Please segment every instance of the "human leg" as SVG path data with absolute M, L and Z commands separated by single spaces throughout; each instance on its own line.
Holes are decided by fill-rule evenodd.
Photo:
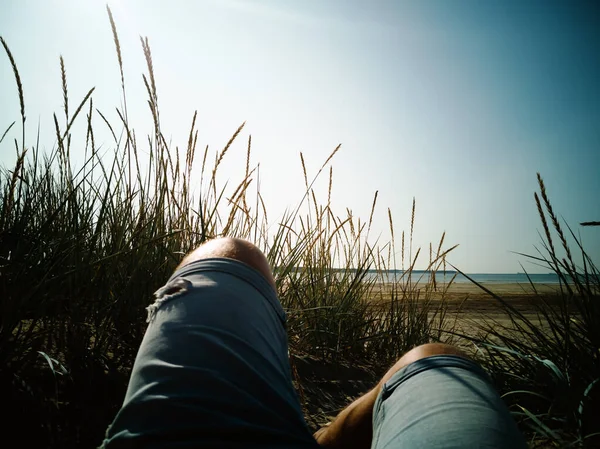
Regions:
M 305 425 L 299 403 L 291 382 L 284 314 L 275 292 L 273 278 L 265 257 L 253 244 L 237 239 L 221 239 L 205 244 L 186 256 L 167 284 L 156 293 L 156 301 L 149 308 L 149 325 L 136 358 L 123 406 L 108 431 L 104 445 L 110 449 L 121 447 L 307 447 L 316 445 Z
M 503 402 L 492 386 L 485 372 L 459 349 L 449 345 L 433 343 L 416 347 L 404 355 L 383 377 L 376 387 L 345 409 L 333 423 L 315 434 L 317 441 L 324 447 L 381 448 L 466 448 L 470 447 L 525 448 L 525 443 Z

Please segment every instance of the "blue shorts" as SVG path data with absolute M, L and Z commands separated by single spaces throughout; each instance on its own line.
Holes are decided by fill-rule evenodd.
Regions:
M 156 294 L 156 301 L 148 309 L 149 324 L 135 361 L 123 405 L 107 432 L 102 446 L 111 449 L 128 447 L 167 448 L 271 448 L 318 447 L 304 420 L 300 404 L 292 383 L 284 312 L 272 287 L 259 272 L 240 262 L 228 259 L 207 259 L 191 263 L 178 270 Z M 510 415 L 481 368 L 468 360 L 450 356 L 435 356 L 411 364 L 392 377 L 378 397 L 373 417 L 374 431 L 373 447 L 520 447 L 522 440 Z

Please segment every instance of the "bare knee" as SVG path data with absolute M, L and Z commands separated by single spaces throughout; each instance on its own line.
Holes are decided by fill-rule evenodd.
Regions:
M 271 269 L 265 255 L 253 244 L 245 240 L 235 238 L 225 237 L 211 240 L 203 244 L 187 255 L 184 258 L 178 267 L 181 267 L 195 261 L 211 258 L 226 258 L 240 261 L 253 268 L 263 275 L 268 282 L 275 288 L 275 283 Z
M 427 343 L 414 348 L 402 356 L 398 363 L 399 363 L 405 366 L 418 360 L 435 355 L 454 355 L 468 358 L 468 356 L 460 349 L 452 345 L 441 343 Z
M 384 376 L 381 381 L 381 385 L 386 382 L 398 371 L 408 365 L 421 359 L 437 355 L 453 355 L 468 358 L 468 357 L 463 351 L 456 347 L 448 344 L 440 343 L 428 343 L 416 347 L 404 354 L 388 372 Z

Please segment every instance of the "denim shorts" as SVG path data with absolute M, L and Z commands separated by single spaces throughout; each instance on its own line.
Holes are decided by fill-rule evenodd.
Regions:
M 174 273 L 165 286 L 157 291 L 154 303 L 148 307 L 148 327 L 136 357 L 123 405 L 108 429 L 102 446 L 110 449 L 138 447 L 151 448 L 318 448 L 305 422 L 297 395 L 292 383 L 284 312 L 272 287 L 259 272 L 240 262 L 228 259 L 206 259 L 188 264 Z M 374 432 L 373 447 L 405 448 L 436 447 L 524 447 L 513 420 L 481 368 L 468 360 L 450 356 L 436 356 L 413 363 L 394 375 L 379 394 L 373 416 Z
M 397 372 L 383 387 L 374 405 L 372 448 L 454 448 L 458 449 L 471 448 L 518 449 L 527 447 L 523 438 L 503 401 L 492 385 L 488 376 L 480 366 L 465 358 L 451 355 L 436 355 L 413 362 Z

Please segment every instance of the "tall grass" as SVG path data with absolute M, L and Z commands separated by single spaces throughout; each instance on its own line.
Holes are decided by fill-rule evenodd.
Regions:
M 528 308 L 534 314 L 529 314 L 482 286 L 497 302 L 503 312 L 505 320 L 487 319 L 482 322 L 480 328 L 484 335 L 467 337 L 480 349 L 481 361 L 493 376 L 523 428 L 531 437 L 533 443 L 550 444 L 554 447 L 600 447 L 600 271 L 582 245 L 581 241 L 567 224 L 562 224 L 552 206 L 542 177 L 538 173 L 539 193 L 533 194 L 543 228 L 541 247 L 536 255 L 522 255 L 557 274 L 559 282 L 555 293 L 542 293 L 532 282 Z
M 10 417 L 6 424 L 23 444 L 57 447 L 88 447 L 99 443 L 104 431 L 121 404 L 129 372 L 145 328 L 144 310 L 156 289 L 164 283 L 184 254 L 208 239 L 223 235 L 250 239 L 265 251 L 274 270 L 280 297 L 289 317 L 289 335 L 294 367 L 309 360 L 312 366 L 361 366 L 366 374 L 381 371 L 409 347 L 441 337 L 445 322 L 445 301 L 433 300 L 435 277 L 422 292 L 410 275 L 420 253 L 412 248 L 415 203 L 405 273 L 395 278 L 385 277 L 388 269 L 396 266 L 394 238 L 390 243 L 371 242 L 370 233 L 376 198 L 368 222 L 351 215 L 336 216 L 330 203 L 333 171 L 330 164 L 340 147 L 335 148 L 314 177 L 309 177 L 302 157 L 301 164 L 307 190 L 294 209 L 272 224 L 267 219 L 267 208 L 257 187 L 259 170 L 251 157 L 251 139 L 242 123 L 219 150 L 199 149 L 196 113 L 192 118 L 187 143 L 182 149 L 169 146 L 161 127 L 154 63 L 147 38 L 140 41 L 148 69 L 143 76 L 153 125 L 143 146 L 149 158 L 140 157 L 139 133 L 132 129 L 127 112 L 126 83 L 117 26 L 108 10 L 117 56 L 123 99 L 117 111 L 118 121 L 111 123 L 103 112 L 94 107 L 95 90 L 91 88 L 83 98 L 73 100 L 68 89 L 68 62 L 60 58 L 63 111 L 52 116 L 57 142 L 49 152 L 41 152 L 39 140 L 33 144 L 26 142 L 26 122 L 23 87 L 17 65 L 5 40 L 1 41 L 15 75 L 20 105 L 22 137 L 15 145 L 18 154 L 14 167 L 0 171 L 0 384 L 4 410 Z M 220 164 L 241 143 L 246 154 L 246 168 L 236 181 L 221 186 L 217 179 Z M 329 168 L 329 191 L 326 203 L 318 200 L 312 185 Z M 446 262 L 442 236 L 436 253 L 430 250 L 430 269 L 437 270 Z M 113 148 L 101 151 L 96 142 L 98 126 L 109 130 Z M 296 379 L 306 406 L 316 403 L 308 396 L 320 393 L 301 387 L 308 380 L 300 374 Z M 85 140 L 76 141 L 72 130 L 77 126 L 85 128 Z M 76 150 L 85 155 L 82 163 L 74 166 L 72 154 Z M 323 419 L 340 405 L 321 406 Z M 371 298 L 378 297 L 378 307 L 370 307 Z M 404 236 L 402 232 L 402 265 L 404 261 Z

